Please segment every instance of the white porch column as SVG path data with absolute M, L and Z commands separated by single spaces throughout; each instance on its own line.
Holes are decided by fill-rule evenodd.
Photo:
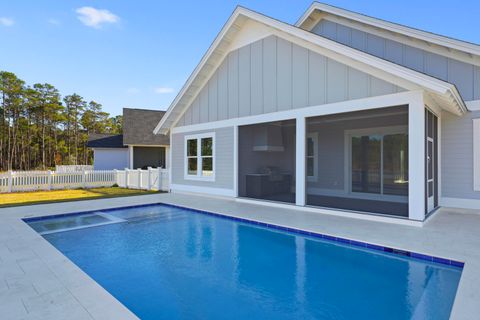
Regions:
M 133 169 L 133 146 L 129 145 L 128 146 L 128 155 L 129 159 L 128 163 L 129 169 Z
M 306 117 L 298 117 L 296 120 L 296 178 L 295 176 L 296 184 L 296 205 L 301 206 L 305 206 L 306 202 Z
M 239 146 L 238 143 L 238 135 L 239 129 L 238 125 L 234 125 L 234 130 L 233 159 L 234 168 L 233 173 L 234 177 L 233 175 L 234 186 L 233 184 L 234 192 L 234 196 L 236 197 L 240 196 L 238 194 L 238 150 Z
M 165 148 L 165 169 L 169 169 L 170 167 L 170 147 L 168 146 L 163 147 Z
M 425 107 L 423 93 L 420 92 L 410 103 L 408 109 L 408 135 L 409 157 L 408 161 L 409 165 L 409 200 L 408 198 L 409 203 L 408 207 L 409 211 L 409 219 L 414 220 L 423 221 L 425 217 L 425 132 Z

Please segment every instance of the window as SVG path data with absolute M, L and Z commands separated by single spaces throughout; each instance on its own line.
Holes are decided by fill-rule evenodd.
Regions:
M 194 179 L 211 181 L 214 180 L 214 167 L 215 163 L 214 156 L 214 133 L 210 133 L 204 134 L 185 136 L 185 148 L 186 152 L 185 163 L 185 179 Z
M 306 165 L 307 181 L 316 181 L 318 176 L 317 171 L 318 173 L 318 135 L 316 133 L 307 135 L 307 140 L 306 161 Z
M 355 192 L 399 196 L 404 196 L 408 195 L 408 135 L 403 127 L 392 128 L 366 129 L 350 134 L 350 181 L 351 191 Z

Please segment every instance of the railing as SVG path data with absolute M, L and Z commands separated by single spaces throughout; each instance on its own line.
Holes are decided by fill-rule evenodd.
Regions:
M 147 170 L 104 170 L 64 172 L 52 171 L 24 171 L 18 172 L 14 171 L 10 171 L 6 173 L 0 174 L 0 193 L 33 191 L 46 190 L 71 189 L 86 188 L 110 187 L 116 184 L 121 187 L 136 189 L 168 191 L 168 170 L 164 169 L 154 169 L 150 168 Z

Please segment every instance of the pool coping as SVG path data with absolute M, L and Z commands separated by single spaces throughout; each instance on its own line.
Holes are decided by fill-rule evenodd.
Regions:
M 308 231 L 300 229 L 248 219 L 231 216 L 226 214 L 222 214 L 204 210 L 161 202 L 153 203 L 118 207 L 101 210 L 92 210 L 60 214 L 56 215 L 42 216 L 21 219 L 26 223 L 47 220 L 72 216 L 76 216 L 120 210 L 156 206 L 162 205 L 164 206 L 186 210 L 192 212 L 213 216 L 229 220 L 241 222 L 254 225 L 266 227 L 271 229 L 284 231 L 300 235 L 304 235 L 339 243 L 345 244 L 349 244 L 353 246 L 394 254 L 401 256 L 419 260 L 441 264 L 458 268 L 463 271 L 465 263 L 460 261 L 416 252 L 387 246 L 380 245 L 362 241 L 354 240 L 342 237 L 338 237 L 322 233 Z M 57 230 L 53 232 L 67 232 L 71 230 L 77 230 L 78 228 Z M 82 228 L 96 227 L 97 225 L 90 225 Z M 112 224 L 112 223 L 104 223 L 97 226 Z M 38 233 L 42 235 L 45 233 Z

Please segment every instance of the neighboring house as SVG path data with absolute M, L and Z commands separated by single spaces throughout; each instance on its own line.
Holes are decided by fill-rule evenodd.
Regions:
M 253 201 L 271 205 L 293 204 L 313 211 L 416 224 L 420 224 L 439 206 L 480 208 L 480 85 L 480 46 L 376 19 L 320 3 L 314 3 L 294 26 L 240 7 L 235 10 L 156 128 L 155 133 L 171 135 L 171 191 L 192 192 L 236 198 L 240 201 Z
M 123 135 L 97 134 L 90 134 L 87 147 L 92 148 L 94 153 L 94 170 L 108 170 L 129 168 L 129 148 L 123 144 Z
M 164 135 L 154 135 L 153 130 L 165 113 L 165 111 L 123 108 L 123 135 L 90 134 L 87 146 L 92 148 L 94 152 L 94 170 L 106 170 L 130 168 L 131 169 L 145 169 L 149 167 L 155 168 L 160 167 L 165 168 L 168 166 L 167 159 L 167 155 L 169 147 L 169 137 Z

